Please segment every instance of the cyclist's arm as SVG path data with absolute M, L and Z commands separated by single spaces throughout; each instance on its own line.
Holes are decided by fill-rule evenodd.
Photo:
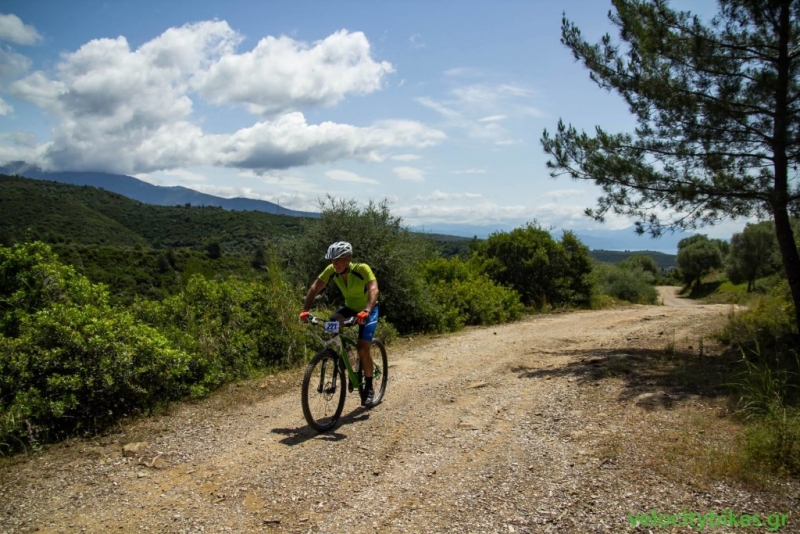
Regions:
M 374 307 L 378 299 L 379 292 L 377 280 L 372 280 L 366 284 L 366 289 L 368 296 L 367 302 L 365 310 L 371 311 Z
M 314 281 L 308 291 L 306 296 L 304 300 L 303 309 L 305 311 L 309 311 L 313 304 L 314 300 L 316 296 L 326 285 L 324 281 L 318 278 L 314 280 Z

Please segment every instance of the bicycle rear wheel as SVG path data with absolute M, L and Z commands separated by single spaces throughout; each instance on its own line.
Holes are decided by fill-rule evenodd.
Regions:
M 374 366 L 373 379 L 373 385 L 374 393 L 372 406 L 379 404 L 382 400 L 384 396 L 388 379 L 388 360 L 387 353 L 382 341 L 376 339 L 372 341 L 371 350 L 371 354 Z M 359 390 L 362 400 L 364 395 L 364 374 L 359 360 L 358 368 Z
M 346 383 L 339 356 L 329 349 L 325 349 L 317 354 L 308 364 L 303 380 L 301 390 L 301 402 L 304 416 L 309 426 L 321 433 L 334 428 L 342 412 L 345 400 L 346 389 Z

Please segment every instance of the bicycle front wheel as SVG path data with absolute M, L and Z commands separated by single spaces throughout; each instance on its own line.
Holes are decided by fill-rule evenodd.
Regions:
M 376 339 L 372 341 L 371 350 L 371 354 L 374 366 L 373 381 L 374 394 L 373 399 L 372 406 L 379 404 L 382 400 L 384 396 L 388 379 L 388 359 L 385 347 L 380 340 Z M 359 362 L 358 376 L 360 385 L 359 389 L 363 399 L 364 391 L 364 375 Z
M 303 379 L 301 391 L 301 400 L 304 417 L 309 425 L 319 432 L 326 432 L 335 426 L 342 412 L 345 400 L 346 389 L 346 383 L 339 356 L 329 348 L 320 352 L 312 359 L 308 365 Z

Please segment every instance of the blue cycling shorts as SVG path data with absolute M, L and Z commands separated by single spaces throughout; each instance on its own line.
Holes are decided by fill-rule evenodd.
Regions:
M 372 342 L 378 322 L 379 314 L 377 305 L 372 309 L 367 321 L 364 325 L 359 325 L 359 330 L 358 339 Z M 340 315 L 346 319 L 356 316 L 359 312 L 346 307 L 338 308 L 335 313 Z

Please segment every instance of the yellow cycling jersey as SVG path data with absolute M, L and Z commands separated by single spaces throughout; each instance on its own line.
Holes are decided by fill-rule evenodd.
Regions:
M 332 278 L 342 293 L 345 299 L 345 306 L 353 310 L 358 311 L 363 310 L 366 306 L 368 299 L 366 286 L 370 281 L 377 280 L 370 267 L 364 263 L 357 263 L 353 262 L 350 265 L 346 283 L 340 274 L 336 273 L 332 264 L 328 265 L 318 278 L 327 284 Z

